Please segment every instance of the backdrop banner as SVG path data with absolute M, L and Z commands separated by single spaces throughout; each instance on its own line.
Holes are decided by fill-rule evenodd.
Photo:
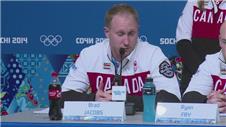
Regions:
M 178 55 L 177 54 L 175 45 L 176 43 L 175 36 L 177 23 L 186 1 L 103 1 L 1 1 L 1 38 L 0 36 L 1 51 L 1 112 L 3 116 L 9 113 L 27 110 L 37 107 L 44 107 L 48 106 L 48 85 L 51 79 L 51 72 L 55 71 L 59 73 L 61 83 L 63 83 L 65 76 L 66 76 L 71 65 L 77 58 L 81 50 L 86 47 L 100 42 L 105 38 L 104 33 L 104 17 L 106 12 L 113 4 L 120 3 L 127 3 L 137 9 L 140 17 L 140 21 L 139 38 L 143 41 L 147 41 L 154 45 L 159 46 L 167 57 L 175 59 Z

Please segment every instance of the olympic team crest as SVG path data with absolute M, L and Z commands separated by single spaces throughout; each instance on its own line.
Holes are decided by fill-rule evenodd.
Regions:
M 163 75 L 168 78 L 172 78 L 174 75 L 174 73 L 170 64 L 165 60 L 161 63 L 160 62 L 159 69 L 159 73 Z

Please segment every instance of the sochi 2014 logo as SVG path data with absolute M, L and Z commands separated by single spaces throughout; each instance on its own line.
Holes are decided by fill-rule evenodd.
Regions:
M 61 41 L 62 43 L 62 36 L 60 35 L 54 35 L 56 36 L 52 35 L 44 35 L 44 34 L 40 36 L 40 42 L 41 42 L 46 46 L 52 46 L 50 45 L 55 46 L 57 46 Z

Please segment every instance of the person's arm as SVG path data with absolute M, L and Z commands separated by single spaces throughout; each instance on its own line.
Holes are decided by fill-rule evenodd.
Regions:
M 101 82 L 100 86 L 96 93 L 92 93 L 88 94 L 85 92 L 83 92 L 83 93 L 72 90 L 62 92 L 61 105 L 63 106 L 65 101 L 111 101 L 112 98 L 111 91 L 108 91 L 104 92 L 103 89 L 103 83 Z
M 86 94 L 88 93 L 83 93 L 72 90 L 68 91 L 62 92 L 61 103 L 62 107 L 64 106 L 64 102 L 67 101 L 96 101 L 94 100 L 99 101 L 110 101 L 111 99 L 111 94 L 101 91 L 98 90 L 96 94 L 94 93 Z
M 164 90 L 160 90 L 157 94 L 156 101 L 159 102 L 180 102 L 180 99 L 175 95 Z
M 224 94 L 224 90 L 219 90 L 221 91 L 212 91 L 208 96 L 204 95 L 203 95 L 200 93 L 196 91 L 191 91 L 186 93 L 182 98 L 182 102 L 185 103 L 203 103 L 218 104 L 219 112 L 226 113 L 226 95 Z
M 153 77 L 153 82 L 155 86 L 157 91 L 163 91 L 163 90 L 168 93 L 176 96 L 179 100 L 181 99 L 181 95 L 178 82 L 176 76 L 168 59 L 163 53 L 159 47 L 156 47 L 156 48 L 152 54 L 152 59 L 151 57 L 149 62 L 148 62 L 150 66 L 150 72 L 152 79 Z M 165 100 L 170 102 L 170 100 L 166 100 L 172 98 L 166 98 Z M 164 97 L 160 99 L 164 99 Z
M 182 98 L 182 102 L 185 103 L 206 103 L 207 99 L 207 96 L 203 95 L 200 93 L 196 91 L 191 91 L 189 92 L 188 92 L 185 94 L 184 95 Z
M 89 57 L 88 55 L 87 48 L 86 48 L 81 51 L 80 55 L 77 59 L 75 63 L 71 66 L 69 72 L 62 85 L 62 96 L 61 101 L 63 106 L 64 101 L 94 101 L 95 99 L 95 94 L 87 94 L 87 90 L 89 86 L 89 83 L 87 73 L 87 61 Z
M 94 101 L 95 99 L 95 94 L 91 93 L 92 94 L 82 93 L 72 90 L 68 91 L 62 92 L 61 103 L 62 107 L 64 106 L 64 102 L 67 101 Z

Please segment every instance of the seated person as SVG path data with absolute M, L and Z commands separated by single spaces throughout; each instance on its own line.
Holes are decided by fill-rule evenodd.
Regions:
M 138 39 L 138 30 L 139 26 L 138 19 L 138 15 L 136 10 L 127 4 L 116 4 L 106 14 L 104 31 L 107 38 L 102 42 L 89 47 L 82 50 L 79 57 L 72 67 L 62 86 L 63 91 L 62 96 L 62 101 L 111 101 L 112 97 L 111 90 L 118 76 L 122 75 L 121 80 L 122 82 L 118 84 L 127 86 L 127 102 L 135 103 L 135 106 L 138 111 L 143 111 L 142 93 L 142 89 L 148 74 L 150 74 L 153 79 L 157 92 L 157 101 L 179 102 L 181 97 L 178 83 L 167 57 L 164 55 L 159 47 L 152 45 L 147 42 L 143 42 Z M 120 49 L 124 49 L 124 51 L 120 53 Z M 90 94 L 86 92 L 90 90 Z
M 200 64 L 204 61 L 207 54 L 211 54 L 219 52 L 220 48 L 218 39 L 220 27 L 222 23 L 226 20 L 226 1 L 220 0 L 188 0 L 180 17 L 178 21 L 177 30 L 176 29 L 177 50 L 178 54 L 183 58 L 183 68 L 181 82 L 180 81 L 181 89 L 182 94 L 186 89 L 190 81 L 192 76 L 197 70 Z
M 182 99 L 182 102 L 193 102 L 210 103 L 214 103 L 218 104 L 219 110 L 221 112 L 226 113 L 226 20 L 222 25 L 220 30 L 219 43 L 221 49 L 218 53 L 210 55 L 207 55 L 206 60 L 199 66 L 198 71 L 194 74 L 188 87 L 186 90 L 184 95 Z

